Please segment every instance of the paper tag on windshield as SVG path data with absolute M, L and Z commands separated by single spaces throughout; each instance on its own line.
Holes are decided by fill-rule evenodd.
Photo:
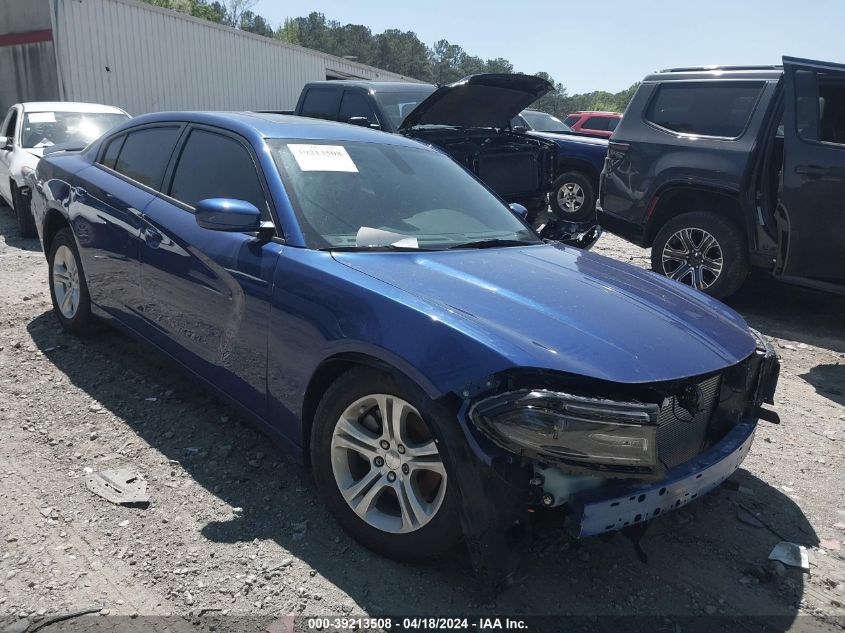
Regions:
M 55 115 L 53 112 L 32 112 L 28 114 L 28 121 L 31 123 L 52 123 L 56 122 Z
M 358 169 L 343 146 L 312 144 L 287 144 L 288 148 L 302 171 L 352 172 L 357 173 Z

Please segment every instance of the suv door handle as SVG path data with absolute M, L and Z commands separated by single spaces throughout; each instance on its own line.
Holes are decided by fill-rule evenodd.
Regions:
M 795 172 L 798 174 L 804 175 L 812 177 L 820 177 L 826 175 L 828 170 L 823 167 L 815 165 L 800 165 L 795 168 Z

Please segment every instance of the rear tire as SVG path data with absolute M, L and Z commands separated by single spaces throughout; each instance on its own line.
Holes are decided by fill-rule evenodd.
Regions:
M 35 222 L 31 212 L 30 203 L 26 197 L 22 195 L 14 182 L 11 185 L 11 192 L 13 204 L 13 208 L 16 217 L 20 237 L 25 238 L 32 238 L 37 236 Z
M 343 529 L 363 545 L 384 556 L 400 560 L 420 560 L 434 558 L 451 549 L 462 537 L 455 480 L 447 474 L 430 426 L 433 420 L 442 423 L 432 401 L 416 386 L 391 374 L 362 367 L 345 372 L 328 388 L 317 409 L 312 427 L 310 454 L 316 484 L 320 497 Z M 382 418 L 396 420 L 395 424 L 382 424 Z
M 726 298 L 740 288 L 749 272 L 749 256 L 744 231 L 733 222 L 721 216 L 707 212 L 690 212 L 677 216 L 666 223 L 656 235 L 651 252 L 652 270 L 702 291 L 718 299 Z
M 561 220 L 575 222 L 581 222 L 595 217 L 596 198 L 593 186 L 590 180 L 583 172 L 571 171 L 561 174 L 554 182 L 550 198 L 550 204 L 554 217 Z
M 91 304 L 85 277 L 78 251 L 72 232 L 69 228 L 62 228 L 52 240 L 48 257 L 50 293 L 54 311 L 63 329 L 72 333 L 79 333 L 89 330 L 97 322 L 91 311 Z

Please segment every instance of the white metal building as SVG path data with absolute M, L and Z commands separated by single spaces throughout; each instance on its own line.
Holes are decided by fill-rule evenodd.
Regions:
M 133 114 L 166 110 L 291 110 L 306 81 L 355 78 L 385 81 L 414 79 L 337 57 L 292 45 L 131 0 L 0 0 L 0 116 L 12 103 L 37 100 L 85 101 L 116 105 Z

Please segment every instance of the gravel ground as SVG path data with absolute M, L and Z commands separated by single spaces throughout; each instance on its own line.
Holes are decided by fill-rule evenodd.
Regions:
M 783 370 L 776 403 L 783 425 L 761 424 L 751 455 L 733 478 L 739 490 L 723 488 L 680 511 L 659 517 L 643 540 L 650 564 L 640 563 L 627 539 L 571 541 L 557 528 L 541 523 L 524 550 L 521 578 L 492 603 L 483 604 L 464 552 L 437 564 L 409 566 L 378 558 L 348 538 L 319 505 L 309 473 L 244 424 L 234 412 L 140 345 L 109 329 L 79 340 L 62 333 L 50 311 L 45 260 L 36 240 L 18 240 L 9 208 L 0 209 L 0 421 L 5 432 L 0 451 L 0 619 L 18 623 L 98 605 L 104 614 L 194 616 L 209 613 L 262 615 L 393 614 L 689 615 L 766 616 L 773 629 L 842 630 L 845 599 L 845 479 L 845 300 L 753 278 L 730 303 L 774 342 L 782 356 Z M 112 505 L 85 489 L 85 471 L 120 467 L 136 470 L 148 481 L 152 504 L 145 510 Z M 812 570 L 767 569 L 767 554 L 781 538 L 808 545 Z M 595 250 L 646 267 L 648 253 L 606 234 Z M 755 527 L 737 520 L 738 508 L 748 508 L 771 528 Z

